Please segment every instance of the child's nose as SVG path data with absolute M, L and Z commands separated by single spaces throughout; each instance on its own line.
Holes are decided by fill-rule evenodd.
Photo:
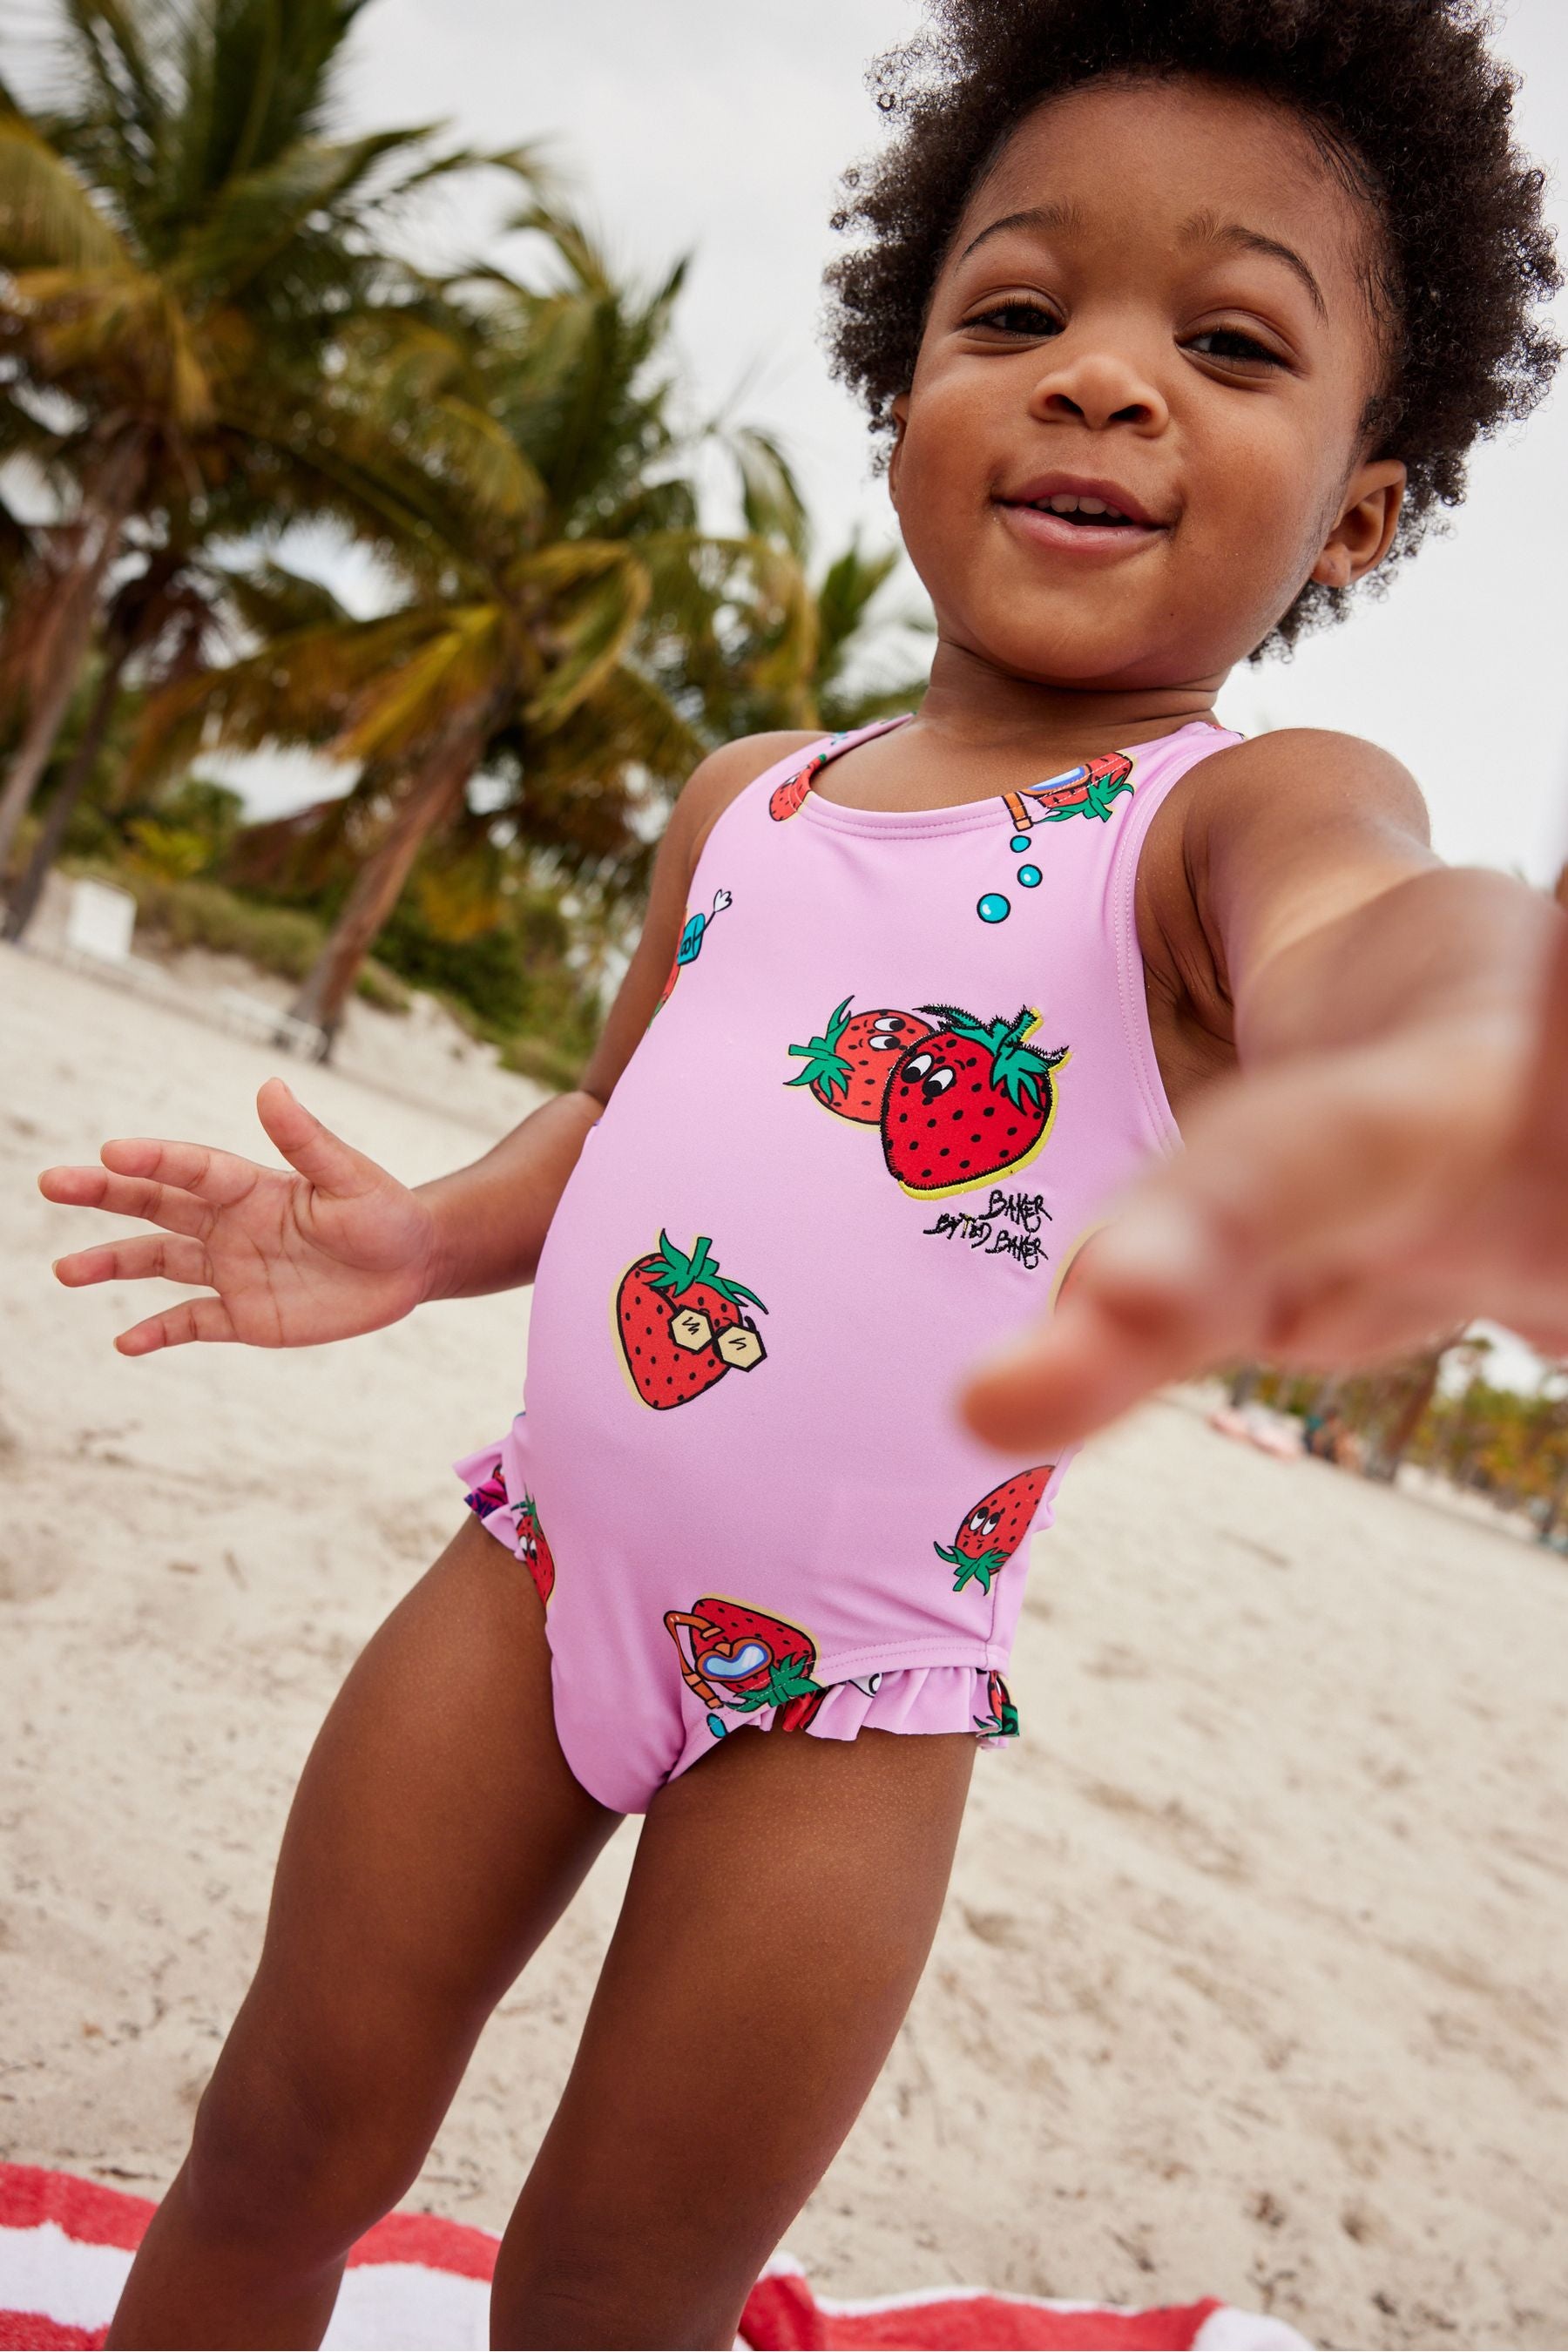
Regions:
M 1047 344 L 1047 362 L 1035 383 L 1030 401 L 1031 415 L 1045 419 L 1076 418 L 1095 431 L 1115 424 L 1127 424 L 1145 434 L 1159 434 L 1169 421 L 1168 406 L 1160 390 L 1131 357 L 1104 347 L 1068 353 Z

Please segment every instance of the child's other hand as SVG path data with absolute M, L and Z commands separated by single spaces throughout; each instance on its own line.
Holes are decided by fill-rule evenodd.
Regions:
M 370 1331 L 401 1318 L 426 1297 L 434 1246 L 434 1221 L 426 1204 L 380 1166 L 337 1138 L 299 1102 L 284 1081 L 274 1076 L 258 1090 L 258 1111 L 266 1133 L 291 1167 L 279 1171 L 198 1145 L 139 1138 L 104 1143 L 100 1166 L 48 1168 L 37 1181 L 49 1200 L 145 1220 L 163 1231 L 100 1244 L 58 1259 L 53 1271 L 68 1287 L 153 1276 L 203 1287 L 204 1293 L 149 1317 L 118 1336 L 114 1344 L 124 1356 L 141 1356 L 194 1340 L 238 1341 L 263 1347 L 307 1346 Z
M 1550 1354 L 1568 1350 L 1568 935 L 1559 945 L 1538 1041 L 1521 1041 L 1517 1023 L 1456 1024 L 1368 1047 L 1294 1061 L 1227 1084 L 1192 1119 L 1187 1150 L 1131 1192 L 1117 1223 L 1088 1245 L 1072 1270 L 1055 1315 L 974 1371 L 961 1398 L 964 1418 L 984 1439 L 1012 1452 L 1060 1448 L 1108 1423 L 1162 1383 L 1227 1362 L 1260 1359 L 1329 1370 L 1394 1356 L 1484 1314 L 1511 1326 Z

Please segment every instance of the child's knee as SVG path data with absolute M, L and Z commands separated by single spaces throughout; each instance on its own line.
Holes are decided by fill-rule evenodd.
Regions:
M 416 2173 L 425 2149 L 406 2143 L 347 2085 L 307 2080 L 285 2065 L 238 2060 L 221 2064 L 198 2107 L 183 2186 L 189 2216 L 205 2237 L 237 2248 L 251 2244 L 274 2248 L 282 2239 L 300 2263 L 335 2259 L 396 2202 Z
M 729 2249 L 715 2260 L 710 2240 L 701 2253 L 610 2224 L 588 2229 L 548 2221 L 540 2214 L 535 2226 L 509 2229 L 495 2274 L 490 2312 L 493 2345 L 595 2348 L 595 2352 L 609 2352 L 609 2347 L 728 2347 L 734 2343 L 741 2309 L 765 2253 L 754 2264 Z

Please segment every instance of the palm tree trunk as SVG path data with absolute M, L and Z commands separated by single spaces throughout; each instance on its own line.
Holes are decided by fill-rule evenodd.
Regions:
M 75 555 L 55 593 L 58 599 L 48 640 L 47 678 L 32 701 L 27 724 L 0 794 L 0 878 L 5 872 L 16 835 L 50 759 L 91 638 L 101 582 L 120 546 L 123 530 L 142 484 L 146 459 L 142 435 L 129 435 L 110 457 L 85 500 Z
M 1369 1475 L 1386 1483 L 1393 1483 L 1400 1465 L 1415 1437 L 1421 1420 L 1435 1394 L 1447 1349 L 1437 1349 L 1420 1362 L 1413 1386 L 1408 1391 L 1387 1437 L 1380 1442 Z
M 418 851 L 432 830 L 457 808 L 483 747 L 483 730 L 471 719 L 439 740 L 405 795 L 382 842 L 361 868 L 321 951 L 289 1009 L 295 1018 L 317 1024 L 324 1034 L 320 1058 L 326 1060 L 360 967 L 396 904 Z
M 58 855 L 71 815 L 94 767 L 118 698 L 122 674 L 132 650 L 130 637 L 117 637 L 110 654 L 76 751 L 50 803 L 47 817 L 26 868 L 9 898 L 0 937 L 15 943 L 24 937 L 39 903 L 47 877 Z

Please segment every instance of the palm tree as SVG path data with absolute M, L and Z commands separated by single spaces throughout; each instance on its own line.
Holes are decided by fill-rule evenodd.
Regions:
M 0 83 L 0 345 L 11 365 L 7 406 L 74 486 L 74 508 L 19 606 L 30 635 L 26 660 L 0 665 L 26 681 L 26 722 L 0 799 L 0 868 L 48 761 L 132 517 L 182 513 L 189 542 L 205 503 L 258 462 L 264 489 L 301 456 L 300 417 L 311 404 L 323 353 L 354 316 L 391 298 L 395 280 L 379 248 L 384 212 L 437 176 L 479 159 L 435 150 L 427 130 L 396 130 L 344 141 L 325 136 L 332 73 L 363 0 L 58 0 L 63 74 L 58 104 L 29 111 Z M 501 159 L 528 173 L 529 157 Z
M 789 642 L 800 637 L 810 608 L 788 536 L 721 538 L 700 530 L 689 446 L 672 426 L 664 355 L 683 265 L 644 297 L 618 283 L 577 223 L 535 206 L 516 225 L 537 234 L 550 260 L 541 285 L 489 273 L 447 291 L 447 316 L 417 336 L 374 326 L 349 342 L 350 364 L 334 394 L 333 462 L 348 510 L 406 593 L 395 611 L 369 621 L 331 613 L 274 634 L 259 651 L 153 702 L 142 758 L 170 764 L 201 744 L 303 743 L 354 762 L 382 825 L 294 1010 L 331 1036 L 363 956 L 395 905 L 424 841 L 460 814 L 476 774 L 502 782 L 508 822 L 568 874 L 613 891 L 635 885 L 659 805 L 707 748 L 684 649 L 731 626 Z M 787 475 L 774 466 L 773 497 L 786 506 Z M 741 442 L 755 475 L 764 445 Z

